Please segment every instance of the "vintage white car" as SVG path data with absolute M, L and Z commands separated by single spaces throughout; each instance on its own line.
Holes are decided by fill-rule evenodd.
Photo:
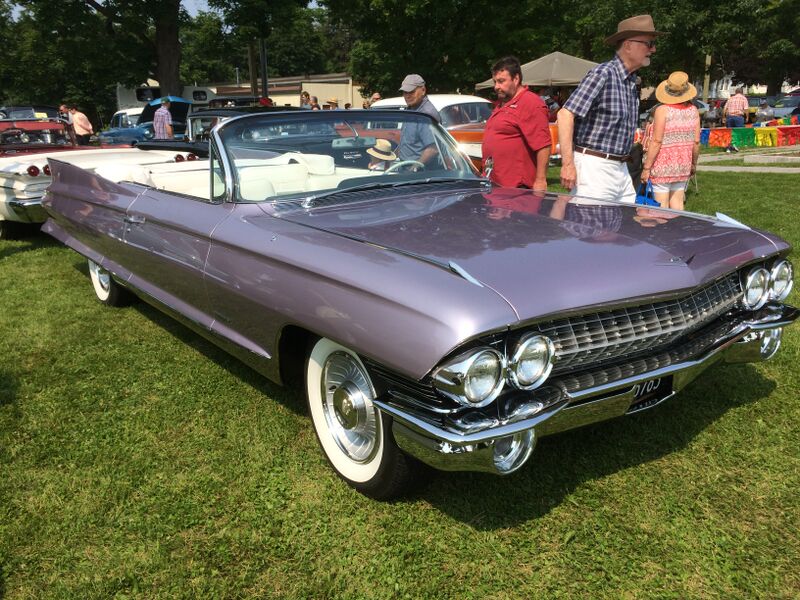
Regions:
M 137 148 L 124 148 L 104 150 L 98 149 L 48 152 L 0 158 L 0 239 L 13 236 L 18 223 L 43 223 L 47 216 L 41 205 L 42 196 L 51 182 L 51 176 L 48 158 L 54 158 L 91 172 L 102 166 L 113 166 L 120 168 L 196 160 L 197 155 L 176 143 L 176 149 L 142 151 Z

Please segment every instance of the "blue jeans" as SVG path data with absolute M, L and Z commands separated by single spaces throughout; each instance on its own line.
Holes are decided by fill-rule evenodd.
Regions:
M 733 127 L 744 127 L 745 122 L 743 116 L 734 116 L 728 115 L 726 121 L 726 126 L 730 128 Z

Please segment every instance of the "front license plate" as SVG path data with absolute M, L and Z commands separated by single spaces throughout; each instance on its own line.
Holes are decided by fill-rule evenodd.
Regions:
M 656 405 L 672 394 L 672 389 L 673 377 L 671 375 L 645 381 L 636 384 L 633 389 L 634 399 L 627 412 L 630 413 L 649 408 Z

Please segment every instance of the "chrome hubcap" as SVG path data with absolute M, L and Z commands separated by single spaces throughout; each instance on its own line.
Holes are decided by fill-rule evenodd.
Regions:
M 337 445 L 354 462 L 365 462 L 372 458 L 377 447 L 379 433 L 375 408 L 372 403 L 373 393 L 368 377 L 356 360 L 350 355 L 344 352 L 334 352 L 328 358 L 324 366 L 322 386 L 323 398 L 323 410 L 329 431 Z
M 108 291 L 110 286 L 110 274 L 98 265 L 92 261 L 90 261 L 90 268 L 100 286 L 104 291 Z

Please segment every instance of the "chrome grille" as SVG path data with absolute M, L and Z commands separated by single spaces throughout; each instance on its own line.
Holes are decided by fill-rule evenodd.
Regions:
M 574 393 L 578 391 L 610 383 L 630 377 L 636 376 L 696 358 L 713 346 L 716 341 L 728 334 L 736 328 L 738 321 L 726 321 L 696 334 L 694 338 L 676 347 L 644 357 L 636 358 L 626 362 L 591 371 L 586 371 L 575 375 L 567 373 L 554 381 L 562 384 L 568 393 Z
M 646 352 L 669 345 L 681 336 L 707 324 L 733 307 L 741 296 L 741 287 L 738 274 L 734 273 L 704 288 L 678 299 L 560 319 L 539 324 L 538 329 L 552 340 L 555 345 L 557 360 L 553 373 L 572 370 Z

